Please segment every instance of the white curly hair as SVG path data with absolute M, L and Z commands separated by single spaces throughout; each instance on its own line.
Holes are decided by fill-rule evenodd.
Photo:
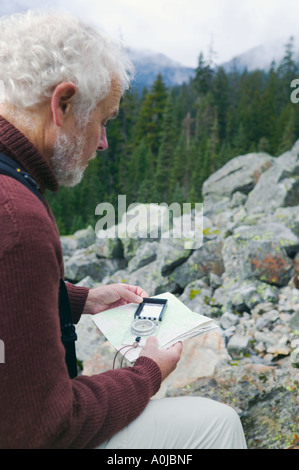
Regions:
M 0 18 L 0 80 L 2 85 L 0 89 L 0 103 L 8 104 L 23 109 L 33 107 L 50 98 L 55 86 L 64 81 L 69 81 L 77 87 L 78 94 L 75 104 L 75 114 L 79 120 L 86 119 L 94 109 L 98 102 L 105 98 L 109 92 L 112 78 L 120 79 L 123 94 L 129 87 L 134 74 L 134 67 L 126 53 L 125 48 L 120 40 L 113 39 L 94 27 L 69 14 L 58 12 L 37 10 Z

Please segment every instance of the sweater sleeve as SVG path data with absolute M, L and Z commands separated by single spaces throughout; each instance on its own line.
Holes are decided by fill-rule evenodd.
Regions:
M 89 291 L 89 288 L 80 286 L 77 286 L 71 283 L 67 282 L 66 285 L 69 297 L 70 305 L 72 313 L 73 320 L 76 325 L 79 321 L 82 314 Z
M 28 190 L 8 178 L 2 177 L 0 188 L 0 215 L 1 225 L 0 248 L 0 316 L 0 337 L 5 346 L 5 364 L 0 364 L 0 447 L 5 448 L 94 448 L 128 424 L 142 412 L 149 400 L 159 389 L 161 382 L 161 373 L 156 363 L 148 358 L 142 357 L 131 367 L 87 377 L 82 375 L 71 380 L 68 375 L 64 357 L 64 348 L 61 342 L 58 308 L 58 293 L 60 274 L 60 262 L 58 258 L 60 243 L 43 206 Z

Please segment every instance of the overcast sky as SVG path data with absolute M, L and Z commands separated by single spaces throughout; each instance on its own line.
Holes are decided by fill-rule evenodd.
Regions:
M 7 14 L 29 8 L 40 8 L 48 6 L 62 9 L 100 25 L 112 34 L 121 36 L 128 46 L 136 48 L 148 49 L 165 54 L 172 59 L 184 65 L 196 67 L 200 50 L 206 55 L 210 49 L 211 45 L 216 54 L 214 60 L 218 65 L 253 47 L 270 42 L 278 38 L 285 43 L 292 34 L 298 42 L 297 30 L 299 22 L 299 0 L 293 0 L 54 0 L 50 1 L 36 0 L 1 0 L 0 7 L 0 15 Z

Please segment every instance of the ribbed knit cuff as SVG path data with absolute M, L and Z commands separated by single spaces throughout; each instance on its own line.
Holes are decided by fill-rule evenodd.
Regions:
M 89 292 L 89 288 L 80 286 L 75 286 L 75 285 L 68 282 L 66 282 L 66 286 L 68 291 L 71 309 L 74 323 L 78 323 L 83 312 L 87 297 Z
M 152 396 L 156 394 L 158 391 L 161 385 L 162 381 L 162 376 L 160 368 L 154 360 L 146 356 L 139 356 L 134 365 L 134 367 L 138 366 L 142 366 L 144 370 L 145 366 L 150 379 L 153 386 Z

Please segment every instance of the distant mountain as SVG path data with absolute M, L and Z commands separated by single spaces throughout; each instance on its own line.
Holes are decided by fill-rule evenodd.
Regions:
M 163 75 L 164 83 L 168 86 L 180 85 L 189 82 L 189 79 L 195 75 L 195 70 L 192 68 L 186 67 L 179 63 L 174 61 L 163 54 L 147 50 L 129 49 L 128 52 L 130 58 L 134 64 L 135 68 L 135 72 L 134 87 L 140 91 L 145 87 L 149 88 L 155 80 L 158 74 Z
M 257 69 L 265 70 L 268 71 L 273 60 L 278 65 L 285 54 L 285 44 L 288 42 L 289 38 L 284 39 L 278 39 L 269 43 L 255 47 L 239 55 L 234 57 L 228 62 L 221 64 L 227 73 L 233 70 L 241 71 L 246 68 L 250 71 Z M 299 57 L 299 47 L 294 40 L 294 57 L 297 61 Z

